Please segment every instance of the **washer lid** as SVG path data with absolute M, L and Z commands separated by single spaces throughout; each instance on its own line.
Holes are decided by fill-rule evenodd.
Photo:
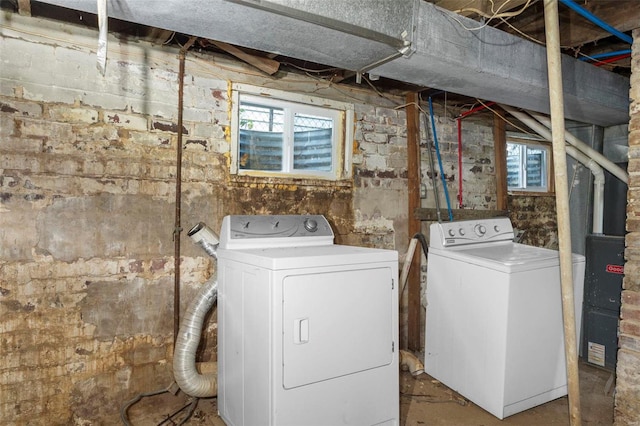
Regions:
M 457 259 L 476 265 L 498 270 L 505 272 L 515 272 L 559 266 L 559 251 L 509 242 L 494 244 L 482 244 L 439 250 L 430 250 L 430 252 Z M 577 254 L 573 254 L 573 263 L 584 261 L 584 257 Z

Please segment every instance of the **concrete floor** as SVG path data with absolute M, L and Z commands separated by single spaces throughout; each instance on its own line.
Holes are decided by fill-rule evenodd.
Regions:
M 414 378 L 407 372 L 400 372 L 400 406 L 401 426 L 488 426 L 501 425 L 534 426 L 569 425 L 568 408 L 568 398 L 564 397 L 507 418 L 502 421 L 457 394 L 425 374 Z M 580 373 L 581 407 L 583 425 L 592 425 L 605 426 L 613 424 L 613 381 L 611 372 L 580 362 Z M 178 396 L 167 394 L 146 398 L 129 408 L 129 418 L 132 425 L 139 426 L 172 425 L 180 423 L 181 416 L 186 410 L 174 417 L 172 422 L 166 417 L 184 406 L 186 401 L 185 396 L 179 392 Z M 185 424 L 221 426 L 225 425 L 217 415 L 216 398 L 200 399 L 194 413 Z

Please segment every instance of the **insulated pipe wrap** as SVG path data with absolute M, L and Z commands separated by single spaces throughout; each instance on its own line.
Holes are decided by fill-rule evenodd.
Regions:
M 181 324 L 175 348 L 173 366 L 174 378 L 179 387 L 187 394 L 194 397 L 210 397 L 217 395 L 217 373 L 201 374 L 197 371 L 195 361 L 196 351 L 199 345 L 205 316 L 215 303 L 217 298 L 217 280 L 211 279 L 205 283 L 189 306 Z

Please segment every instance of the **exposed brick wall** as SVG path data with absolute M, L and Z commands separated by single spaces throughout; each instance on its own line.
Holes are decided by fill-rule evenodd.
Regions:
M 177 130 L 177 54 L 176 49 L 110 40 L 106 77 L 99 76 L 93 51 L 98 36 L 93 31 L 10 14 L 1 16 L 0 50 L 21 53 L 4 56 L 0 74 L 0 332 L 0 412 L 4 424 L 85 424 L 89 421 L 113 423 L 120 405 L 136 394 L 166 386 L 171 381 L 173 274 L 173 239 Z M 403 97 L 381 96 L 365 88 L 342 87 L 304 76 L 281 73 L 273 79 L 228 59 L 190 52 L 187 57 L 185 85 L 182 225 L 187 227 L 203 219 L 215 231 L 225 214 L 318 213 L 328 216 L 339 243 L 398 249 L 402 257 L 408 245 L 407 222 L 406 120 Z M 353 181 L 333 183 L 229 176 L 228 85 L 231 81 L 320 96 L 354 103 L 356 115 Z M 463 172 L 465 208 L 496 208 L 492 126 L 475 120 L 464 120 Z M 456 123 L 451 114 L 435 104 L 436 125 L 451 201 L 455 207 L 458 184 Z M 214 264 L 189 242 L 182 232 L 182 313 L 200 284 L 214 271 Z M 430 182 L 424 129 L 421 154 L 424 181 Z M 215 345 L 206 348 L 203 360 L 215 357 Z M 430 188 L 422 206 L 435 207 Z M 215 343 L 215 325 L 208 332 Z
M 625 256 L 626 260 L 623 287 L 618 356 L 615 407 L 615 425 L 640 425 L 640 219 L 640 78 L 640 29 L 635 29 L 633 33 L 631 89 L 630 94 L 631 101 L 629 131 L 629 157 L 628 170 L 630 175 L 629 184 L 626 227 L 627 231 Z
M 106 76 L 98 75 L 93 47 L 98 36 L 93 31 L 10 14 L 1 16 L 0 50 L 21 54 L 4 55 L 0 75 L 0 317 L 0 411 L 3 424 L 112 424 L 117 422 L 119 406 L 136 394 L 166 387 L 172 379 L 173 241 L 177 130 L 177 50 L 170 48 L 110 40 Z M 328 216 L 336 233 L 336 242 L 406 250 L 406 208 L 406 127 L 401 97 L 384 99 L 368 89 L 341 87 L 304 76 L 281 73 L 274 80 L 234 61 L 190 52 L 187 56 L 185 87 L 182 227 L 204 220 L 216 230 L 225 214 L 280 213 L 320 213 Z M 230 177 L 228 170 L 228 82 L 238 82 L 328 97 L 356 104 L 356 138 L 354 182 L 323 183 L 314 181 Z M 214 264 L 182 234 L 182 311 L 214 269 Z M 215 357 L 215 343 L 205 349 L 203 360 Z M 209 326 L 210 342 L 215 342 L 215 324 Z
M 538 196 L 516 195 L 509 195 L 508 200 L 508 207 L 510 214 L 510 218 L 515 229 L 524 230 L 521 242 L 529 245 L 554 249 L 558 249 L 557 232 L 557 227 L 556 204 L 555 196 Z
M 482 119 L 467 118 L 462 120 L 462 208 L 475 209 L 496 209 L 496 188 L 493 140 L 493 129 L 490 118 Z M 449 201 L 452 209 L 459 209 L 459 179 L 458 156 L 459 150 L 456 117 L 463 111 L 451 108 L 446 110 L 439 105 L 434 105 L 434 111 L 436 131 L 447 189 L 449 194 Z M 434 170 L 431 170 L 427 149 L 427 139 L 422 139 L 421 160 L 422 179 L 427 185 L 427 196 L 422 203 L 422 207 L 433 208 L 435 204 L 433 185 L 437 185 L 440 204 L 444 218 L 448 219 L 446 211 L 447 207 L 440 170 L 435 151 L 433 153 Z M 430 119 L 427 120 L 426 136 L 433 147 L 434 137 Z M 424 120 L 421 119 L 422 133 L 425 138 Z

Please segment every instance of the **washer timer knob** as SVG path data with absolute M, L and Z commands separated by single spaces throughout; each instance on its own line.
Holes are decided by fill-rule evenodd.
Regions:
M 455 234 L 454 230 L 450 228 L 448 231 L 449 236 L 454 237 L 455 235 Z
M 477 235 L 480 236 L 484 236 L 486 232 L 486 228 L 484 225 L 480 224 L 477 224 L 474 229 Z
M 316 232 L 318 228 L 318 225 L 316 220 L 308 218 L 309 219 L 305 219 L 303 223 L 305 229 L 309 232 Z

